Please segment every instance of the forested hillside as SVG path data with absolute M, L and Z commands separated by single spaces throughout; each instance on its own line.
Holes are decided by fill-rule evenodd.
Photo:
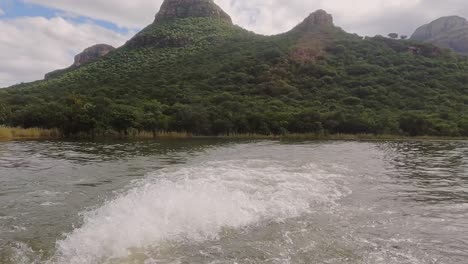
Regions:
M 468 136 L 468 60 L 450 51 L 408 40 L 395 40 L 382 37 L 364 38 L 350 34 L 334 26 L 331 16 L 323 11 L 316 11 L 290 32 L 274 36 L 258 35 L 233 25 L 226 15 L 210 0 L 185 1 L 181 0 L 166 0 L 161 11 L 165 13 L 123 46 L 96 61 L 62 73 L 50 79 L 15 86 L 0 90 L 0 122 L 7 126 L 57 128 L 67 136 L 82 134 L 90 135 L 115 131 L 125 134 L 131 129 L 151 131 L 184 131 L 201 135 L 211 135 L 241 133 L 279 134 L 294 133 L 360 133 L 450 136 Z M 182 14 L 170 13 L 170 4 L 177 5 Z M 203 4 L 203 8 L 194 8 L 197 2 Z

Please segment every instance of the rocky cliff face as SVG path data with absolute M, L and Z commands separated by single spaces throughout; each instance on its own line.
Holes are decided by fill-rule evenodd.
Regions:
M 75 56 L 74 65 L 73 63 L 72 67 L 78 67 L 84 64 L 92 62 L 106 55 L 110 52 L 114 50 L 115 50 L 115 48 L 109 45 L 105 44 L 99 44 L 93 46 L 86 49 L 81 53 Z
M 468 21 L 464 18 L 456 16 L 449 16 L 440 18 L 426 25 L 424 25 L 417 29 L 413 35 L 412 35 L 411 39 L 419 41 L 431 43 L 437 46 L 445 48 L 449 48 L 459 53 L 468 54 Z
M 155 23 L 159 22 L 172 19 L 184 18 L 193 17 L 211 17 L 218 18 L 224 20 L 229 23 L 232 23 L 230 16 L 226 13 L 218 6 L 211 0 L 165 0 L 162 5 L 157 15 L 156 14 Z
M 334 24 L 332 15 L 323 10 L 317 10 L 309 15 L 305 20 L 294 28 L 293 31 L 304 31 L 302 32 L 321 30 L 325 29 L 330 29 L 334 28 Z
M 83 65 L 93 62 L 106 55 L 116 49 L 110 45 L 104 44 L 98 44 L 85 49 L 82 53 L 75 56 L 74 63 L 69 67 L 65 69 L 57 70 L 46 74 L 44 79 L 49 79 L 54 78 L 66 72 L 77 68 Z
M 314 61 L 323 54 L 326 47 L 341 34 L 347 34 L 338 27 L 335 27 L 332 16 L 323 10 L 317 10 L 309 15 L 304 21 L 299 24 L 289 32 L 286 34 L 293 34 L 298 36 L 298 40 L 296 45 L 292 52 L 292 58 L 299 62 L 309 62 Z

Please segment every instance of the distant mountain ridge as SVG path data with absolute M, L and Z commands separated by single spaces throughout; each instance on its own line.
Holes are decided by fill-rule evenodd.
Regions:
M 444 48 L 448 48 L 465 55 L 468 55 L 468 22 L 465 18 L 457 16 L 449 16 L 445 17 L 442 17 L 418 28 L 411 37 L 412 40 L 420 41 L 430 43 Z

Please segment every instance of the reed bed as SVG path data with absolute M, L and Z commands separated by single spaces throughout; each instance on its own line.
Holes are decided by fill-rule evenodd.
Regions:
M 110 130 L 92 135 L 88 134 L 82 134 L 73 136 L 72 138 L 81 139 L 142 139 L 171 140 L 197 138 L 207 138 L 249 140 L 468 140 L 466 137 L 435 137 L 431 136 L 409 137 L 401 135 L 386 135 L 364 134 L 334 134 L 316 133 L 294 134 L 274 135 L 252 134 L 230 134 L 214 136 L 193 135 L 187 132 L 182 132 L 160 131 L 156 132 L 140 131 L 133 129 L 124 134 Z M 60 139 L 64 138 L 63 134 L 57 129 L 23 128 L 0 126 L 0 141 L 19 140 L 50 139 Z
M 178 132 L 162 131 L 154 133 L 153 132 L 143 131 L 135 131 L 126 136 L 126 138 L 143 139 L 184 139 L 191 138 L 195 137 L 191 134 L 186 132 Z
M 42 139 L 61 138 L 61 133 L 56 129 L 52 129 L 30 128 L 20 128 L 0 126 L 0 140 L 13 140 L 26 139 L 24 140 L 31 139 Z

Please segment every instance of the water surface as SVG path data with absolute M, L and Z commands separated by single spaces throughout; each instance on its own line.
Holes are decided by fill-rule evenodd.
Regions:
M 468 263 L 468 142 L 416 141 L 390 142 L 298 142 L 202 140 L 176 141 L 100 142 L 14 142 L 0 143 L 0 264 L 63 264 L 244 263 L 409 263 Z

